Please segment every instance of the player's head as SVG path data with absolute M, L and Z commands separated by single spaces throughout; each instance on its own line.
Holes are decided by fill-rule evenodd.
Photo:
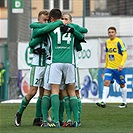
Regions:
M 109 27 L 108 30 L 108 35 L 111 40 L 113 40 L 116 36 L 116 32 L 117 34 L 116 29 L 115 27 Z
M 39 12 L 38 15 L 38 22 L 41 23 L 48 23 L 49 21 L 49 13 L 46 11 L 43 10 Z
M 62 14 L 60 10 L 55 8 L 56 9 L 52 9 L 49 14 L 50 21 L 54 22 L 55 21 L 62 18 Z
M 68 13 L 63 13 L 62 17 L 62 21 L 63 19 L 66 23 L 67 24 L 71 23 L 72 21 L 72 16 Z

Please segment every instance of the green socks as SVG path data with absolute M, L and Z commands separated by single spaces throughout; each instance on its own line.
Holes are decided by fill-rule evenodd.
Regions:
M 69 96 L 65 96 L 64 98 L 65 102 L 65 106 L 67 118 L 66 121 L 73 119 L 71 117 L 71 113 L 70 100 Z
M 59 105 L 60 107 L 59 95 L 57 94 L 53 94 L 52 93 L 51 98 L 52 112 L 53 122 L 55 122 L 55 123 L 59 121 Z
M 78 121 L 81 121 L 81 117 L 82 109 L 82 105 L 80 97 L 76 100 L 78 100 Z
M 29 103 L 29 102 L 26 98 L 25 96 L 22 101 L 18 110 L 18 111 L 21 115 L 25 109 Z
M 59 119 L 62 123 L 63 122 L 64 110 L 64 104 L 65 104 L 63 99 L 61 100 L 60 100 L 59 113 Z
M 41 106 L 42 100 L 39 96 L 36 103 L 36 114 L 35 118 L 39 118 L 42 117 Z
M 46 95 L 45 94 L 42 98 L 42 110 L 43 120 L 41 121 L 46 122 L 47 120 L 48 111 L 51 105 L 50 101 L 50 97 Z
M 72 96 L 71 98 L 70 96 L 70 106 L 73 112 L 74 120 L 74 121 L 78 122 L 78 101 L 76 96 Z

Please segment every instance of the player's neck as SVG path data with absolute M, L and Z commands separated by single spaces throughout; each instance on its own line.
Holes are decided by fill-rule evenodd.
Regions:
M 110 40 L 113 40 L 117 37 L 112 37 L 114 38 L 110 38 Z

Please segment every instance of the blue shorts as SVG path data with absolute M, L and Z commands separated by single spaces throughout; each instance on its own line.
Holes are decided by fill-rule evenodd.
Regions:
M 114 83 L 114 78 L 118 84 L 125 84 L 126 83 L 125 78 L 125 70 L 123 69 L 122 71 L 118 71 L 118 69 L 112 69 L 106 68 L 104 76 L 104 80 L 108 80 L 112 82 L 110 83 Z

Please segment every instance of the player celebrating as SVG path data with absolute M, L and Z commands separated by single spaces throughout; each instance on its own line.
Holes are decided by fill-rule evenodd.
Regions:
M 49 82 L 51 85 L 51 90 L 52 96 L 51 94 L 52 108 L 52 112 L 54 124 L 57 126 L 59 123 L 59 89 L 62 77 L 63 77 L 66 85 L 67 85 L 68 93 L 70 97 L 70 105 L 72 109 L 74 116 L 74 127 L 78 127 L 78 107 L 77 98 L 75 92 L 75 73 L 73 61 L 74 55 L 73 56 L 74 42 L 74 37 L 71 33 L 75 32 L 69 26 L 70 32 L 70 33 L 61 34 L 60 27 L 58 27 L 52 32 L 50 32 L 50 35 L 52 39 L 52 44 L 51 42 L 52 50 L 52 63 L 50 69 L 50 73 Z M 59 9 L 54 9 L 50 11 L 51 22 L 52 21 L 57 21 L 55 20 L 62 18 L 61 13 Z M 56 78 L 53 77 L 56 76 Z M 57 103 L 58 100 L 58 105 Z M 52 76 L 53 75 L 55 76 Z
M 21 122 L 21 118 L 24 110 L 25 110 L 28 105 L 30 101 L 35 95 L 37 92 L 39 86 L 40 88 L 40 90 L 38 99 L 36 105 L 36 116 L 34 120 L 33 125 L 41 125 L 40 116 L 41 118 L 41 101 L 43 94 L 42 82 L 44 73 L 45 60 L 46 60 L 45 56 L 46 56 L 45 50 L 46 36 L 43 36 L 42 39 L 42 41 L 38 42 L 37 46 L 33 47 L 29 46 L 33 49 L 30 50 L 33 52 L 33 59 L 31 64 L 30 79 L 30 89 L 27 95 L 23 98 L 22 103 L 21 103 L 19 108 L 15 116 L 15 124 L 16 126 L 20 126 Z M 49 13 L 46 11 L 40 11 L 38 15 L 38 23 L 40 24 L 47 23 L 49 20 Z M 37 28 L 33 30 L 33 32 L 32 37 L 38 29 Z
M 44 78 L 43 85 L 44 91 L 42 99 L 42 123 L 41 127 L 45 127 L 44 128 L 48 127 L 48 122 L 49 122 L 47 117 L 48 111 L 51 106 L 50 100 L 51 88 L 49 83 L 48 82 L 49 76 L 48 78 L 49 74 L 49 69 L 51 61 L 50 50 L 50 43 L 48 43 L 47 46 L 47 48 L 45 48 L 47 54 L 46 57 L 46 63 L 45 67 Z M 52 30 L 56 29 L 53 27 L 57 27 L 61 24 L 63 24 L 62 21 L 57 21 L 59 22 L 52 22 L 52 25 L 51 24 L 51 22 L 49 23 L 51 26 L 50 25 L 51 29 L 54 29 Z M 39 43 L 37 42 L 40 42 L 42 37 L 40 37 L 40 36 L 36 38 L 32 41 L 30 43 L 31 46 L 35 46 Z M 40 28 L 45 27 L 48 25 L 44 24 L 41 25 L 37 23 L 34 23 L 29 26 L 32 28 Z M 50 41 L 48 36 L 47 38 L 48 42 Z M 45 35 L 40 35 L 43 36 Z
M 46 31 L 51 33 L 49 33 L 49 34 L 51 42 L 51 55 L 52 63 L 50 67 L 49 83 L 51 84 L 51 94 L 52 92 L 51 99 L 52 109 L 53 123 L 48 126 L 56 127 L 60 127 L 59 118 L 59 91 L 62 78 L 66 79 L 65 80 L 65 84 L 67 84 L 70 97 L 70 103 L 72 107 L 71 107 L 73 111 L 74 115 L 74 124 L 76 128 L 78 126 L 77 108 L 77 99 L 75 93 L 74 86 L 75 88 L 75 83 L 73 59 L 73 42 L 74 36 L 71 34 L 72 33 L 77 35 L 77 36 L 79 39 L 83 39 L 83 38 L 82 34 L 77 33 L 77 31 L 70 27 L 66 26 L 61 27 L 57 27 L 56 29 L 51 32 L 50 32 L 51 26 L 43 28 L 41 31 L 38 32 L 39 35 L 44 34 Z M 57 20 L 61 19 L 62 15 L 61 11 L 58 9 L 52 9 L 50 12 L 50 17 L 52 22 L 59 21 Z M 62 31 L 66 31 L 71 32 L 71 33 L 66 33 L 64 34 L 60 32 Z M 71 77 L 70 75 L 68 74 L 71 74 Z
M 106 55 L 105 70 L 104 85 L 103 89 L 102 102 L 97 102 L 96 104 L 101 107 L 104 108 L 106 107 L 106 103 L 107 97 L 109 93 L 109 89 L 110 83 L 111 83 L 115 82 L 112 80 L 115 79 L 118 84 L 119 84 L 122 91 L 122 97 L 123 101 L 119 108 L 123 108 L 127 107 L 126 99 L 127 95 L 127 89 L 125 85 L 125 79 L 124 64 L 127 58 L 127 54 L 126 49 L 124 45 L 124 44 L 120 38 L 116 37 L 116 28 L 114 27 L 109 27 L 108 30 L 109 39 L 107 40 L 106 41 Z
M 81 115 L 82 107 L 81 101 L 79 93 L 80 86 L 79 83 L 80 85 L 79 81 L 78 68 L 76 67 L 77 63 L 76 65 L 76 60 L 75 61 L 75 66 L 76 70 L 75 68 L 76 74 L 76 80 L 75 91 L 78 101 L 78 123 L 79 127 L 81 124 L 81 120 L 80 115 Z M 67 115 L 67 119 L 65 123 L 62 125 L 65 127 L 70 127 L 72 126 L 71 113 L 71 109 L 69 105 L 69 99 L 70 101 L 69 97 L 66 92 L 66 88 L 62 93 L 63 93 L 65 102 L 65 106 Z M 81 27 L 78 25 L 72 23 L 72 16 L 68 13 L 64 13 L 62 17 L 62 21 L 63 20 L 67 23 L 65 24 L 70 24 L 70 22 L 72 26 L 73 24 L 75 28 L 76 27 L 77 30 L 81 33 L 87 33 L 88 31 L 86 28 L 82 27 Z M 74 43 L 74 47 L 75 54 L 76 56 L 77 51 L 81 51 L 82 49 L 82 47 L 79 40 L 75 38 Z M 76 59 L 76 57 L 74 58 Z

